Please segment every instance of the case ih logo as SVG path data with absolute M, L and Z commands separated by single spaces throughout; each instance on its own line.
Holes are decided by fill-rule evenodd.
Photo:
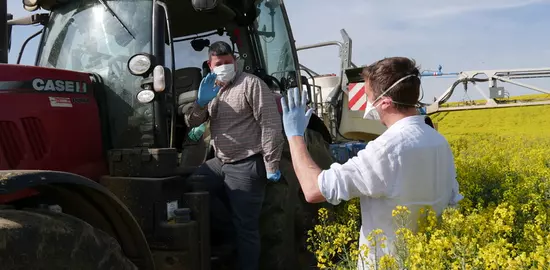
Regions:
M 87 93 L 88 86 L 85 82 L 64 80 L 54 80 L 48 79 L 44 80 L 44 79 L 37 78 L 32 81 L 32 86 L 34 90 L 48 92 L 56 92 L 79 93 Z

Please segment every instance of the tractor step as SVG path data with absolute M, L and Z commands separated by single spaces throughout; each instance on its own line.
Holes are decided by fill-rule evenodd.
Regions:
M 230 270 L 237 269 L 233 266 L 235 265 L 236 253 L 235 247 L 231 245 L 222 245 L 218 246 L 213 246 L 211 250 L 211 269 Z

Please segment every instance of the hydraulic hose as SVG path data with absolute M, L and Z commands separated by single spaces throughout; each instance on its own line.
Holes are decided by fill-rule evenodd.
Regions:
M 15 63 L 20 64 L 21 59 L 26 46 L 29 42 L 31 40 L 42 33 L 43 30 L 42 29 L 40 30 L 29 37 L 25 40 L 22 46 L 18 55 L 17 62 Z
M 489 78 L 484 79 L 480 78 L 463 78 L 454 82 L 452 86 L 451 85 L 451 89 L 440 101 L 439 99 L 438 105 L 441 105 L 447 102 L 450 98 L 454 92 L 455 88 L 461 83 L 465 83 L 466 84 L 469 82 L 475 83 L 476 82 L 485 82 L 489 81 Z M 430 104 L 419 102 L 419 106 L 427 107 L 433 104 L 434 103 Z

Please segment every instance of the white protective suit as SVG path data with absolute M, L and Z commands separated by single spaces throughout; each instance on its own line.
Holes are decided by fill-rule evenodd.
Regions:
M 342 200 L 349 200 L 355 197 L 360 197 L 362 222 L 359 245 L 368 245 L 367 236 L 373 229 L 382 229 L 387 238 L 386 248 L 378 249 L 377 256 L 378 260 L 384 254 L 390 253 L 395 237 L 395 230 L 392 217 L 392 210 L 398 205 L 407 206 L 411 212 L 411 218 L 417 218 L 418 209 L 429 204 L 439 216 L 447 206 L 454 205 L 463 198 L 460 194 L 457 182 L 453 156 L 447 140 L 439 133 L 424 122 L 424 115 L 406 117 L 398 121 L 376 139 L 368 143 L 364 150 L 359 151 L 358 156 L 349 160 L 344 164 L 333 164 L 329 169 L 322 171 L 318 178 L 318 183 L 321 193 L 330 204 L 338 204 Z M 374 264 L 374 251 L 372 247 L 366 263 Z M 416 230 L 416 220 L 412 220 L 411 224 L 412 230 Z M 359 259 L 358 268 L 363 269 L 363 262 Z

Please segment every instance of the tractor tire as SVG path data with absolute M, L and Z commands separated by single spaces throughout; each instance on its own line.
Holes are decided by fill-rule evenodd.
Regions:
M 29 270 L 34 269 L 46 270 L 51 269 L 108 270 L 132 270 L 137 268 L 123 253 L 117 241 L 106 233 L 95 228 L 81 220 L 65 214 L 42 210 L 15 210 L 7 209 L 0 211 L 0 268 L 4 270 L 21 269 Z

